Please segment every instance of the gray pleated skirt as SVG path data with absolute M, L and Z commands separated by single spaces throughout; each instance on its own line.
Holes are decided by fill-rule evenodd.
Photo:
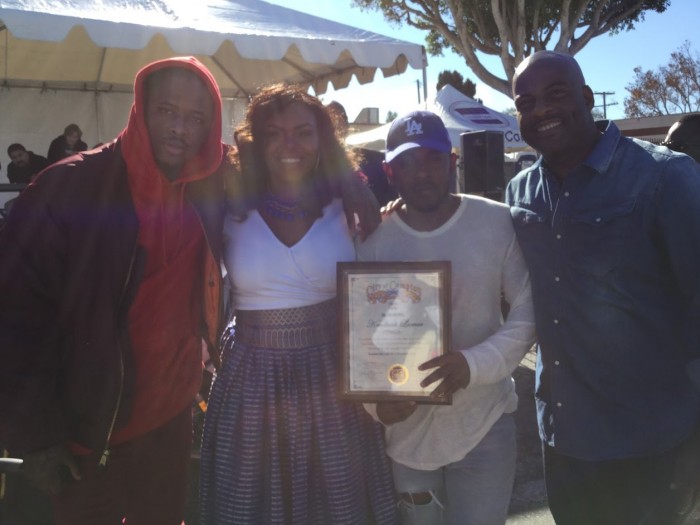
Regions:
M 238 312 L 235 330 L 229 330 L 223 340 L 222 366 L 212 386 L 205 423 L 201 456 L 200 505 L 203 525 L 250 524 L 312 524 L 327 525 L 396 524 L 398 520 L 390 466 L 383 449 L 382 429 L 357 403 L 337 399 L 336 310 L 333 300 L 308 307 L 292 309 Z

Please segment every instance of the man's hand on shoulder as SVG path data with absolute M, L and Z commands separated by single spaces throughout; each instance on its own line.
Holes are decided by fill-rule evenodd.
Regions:
M 346 215 L 347 223 L 354 234 L 356 229 L 355 216 L 359 219 L 359 234 L 363 240 L 376 229 L 381 222 L 381 218 L 378 201 L 365 181 L 364 173 L 358 172 L 354 172 L 344 175 L 341 179 L 341 190 L 344 210 Z
M 403 199 L 400 197 L 392 201 L 387 202 L 384 206 L 381 207 L 380 211 L 382 217 L 385 217 L 392 214 L 392 213 L 397 212 L 403 207 L 404 203 Z

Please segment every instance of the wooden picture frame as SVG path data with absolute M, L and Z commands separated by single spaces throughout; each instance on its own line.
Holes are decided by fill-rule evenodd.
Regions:
M 339 302 L 339 318 L 338 329 L 340 369 L 340 398 L 368 402 L 413 400 L 420 403 L 451 404 L 451 396 L 432 397 L 432 392 L 441 382 L 435 382 L 426 388 L 420 386 L 420 382 L 434 370 L 418 371 L 418 365 L 451 350 L 451 265 L 449 261 L 431 261 L 427 262 L 342 262 L 337 264 L 337 290 Z

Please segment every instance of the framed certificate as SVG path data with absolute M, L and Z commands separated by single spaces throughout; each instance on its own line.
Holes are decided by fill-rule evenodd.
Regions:
M 437 398 L 429 396 L 441 381 L 436 381 L 425 389 L 419 383 L 436 369 L 423 371 L 417 370 L 420 364 L 449 351 L 451 336 L 450 295 L 451 266 L 449 261 L 428 262 L 354 262 L 338 263 L 337 269 L 339 308 L 339 342 L 341 398 L 367 402 L 408 400 L 437 404 L 451 404 L 450 396 Z

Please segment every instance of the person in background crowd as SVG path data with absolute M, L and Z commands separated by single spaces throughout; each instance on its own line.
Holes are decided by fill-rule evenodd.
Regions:
M 83 151 L 87 151 L 87 144 L 81 140 L 82 135 L 82 131 L 77 124 L 72 123 L 65 127 L 64 133 L 52 140 L 49 147 L 47 158 L 50 164 L 52 164 L 62 159 Z
M 393 472 L 404 525 L 505 524 L 513 485 L 516 461 L 516 436 L 513 415 L 518 403 L 511 374 L 535 340 L 533 309 L 528 275 L 506 205 L 478 197 L 450 193 L 456 174 L 456 160 L 446 128 L 437 114 L 419 110 L 397 118 L 388 131 L 385 172 L 405 204 L 389 215 L 369 239 L 358 246 L 358 259 L 368 261 L 417 261 L 446 260 L 451 262 L 451 308 L 452 346 L 446 354 L 422 364 L 418 369 L 431 371 L 420 385 L 425 386 L 441 381 L 431 395 L 452 394 L 452 405 L 433 405 L 410 402 L 387 402 L 365 406 L 386 428 L 387 452 L 393 461 Z M 510 307 L 504 323 L 501 311 L 502 293 Z
M 349 119 L 346 111 L 343 105 L 336 101 L 332 101 L 327 104 L 337 133 L 344 141 L 350 130 Z
M 700 166 L 691 158 L 650 143 L 624 137 L 612 121 L 595 122 L 591 114 L 595 99 L 576 61 L 572 56 L 543 50 L 525 59 L 517 68 L 513 80 L 513 94 L 523 139 L 541 154 L 541 159 L 511 180 L 506 191 L 517 236 L 530 271 L 539 344 L 536 374 L 536 397 L 540 435 L 543 442 L 545 477 L 549 505 L 556 523 L 568 525 L 675 524 L 691 515 L 700 497 L 700 394 L 689 373 L 700 357 Z
M 392 524 L 397 520 L 396 503 L 380 428 L 365 412 L 361 405 L 340 401 L 336 395 L 338 379 L 336 337 L 336 262 L 355 260 L 352 236 L 336 192 L 340 177 L 357 171 L 332 120 L 328 108 L 301 88 L 277 84 L 264 89 L 252 99 L 245 120 L 235 133 L 238 147 L 231 156 L 235 171 L 227 182 L 229 208 L 224 229 L 226 267 L 232 283 L 235 330 L 228 331 L 223 340 L 222 366 L 213 382 L 205 423 L 201 458 L 200 508 L 204 525 L 281 523 L 305 525 Z
M 368 185 L 381 207 L 390 202 L 397 198 L 396 190 L 390 185 L 381 165 L 385 157 L 383 152 L 358 147 L 352 149 L 357 158 L 360 170 L 366 178 Z M 326 105 L 335 119 L 336 128 L 341 137 L 345 139 L 350 129 L 347 114 L 342 104 L 336 101 L 332 101 Z
M 354 148 L 359 160 L 360 168 L 367 178 L 368 184 L 380 205 L 383 206 L 398 198 L 398 194 L 394 186 L 390 184 L 382 166 L 385 156 L 383 152 L 372 150 L 365 148 Z
M 700 113 L 685 115 L 670 127 L 664 140 L 660 145 L 665 146 L 674 151 L 684 153 L 694 158 L 696 162 L 700 162 Z
M 8 178 L 11 183 L 18 183 L 27 184 L 41 171 L 49 165 L 48 160 L 44 157 L 27 150 L 22 144 L 14 143 L 8 147 L 7 151 L 11 161 L 7 168 Z

